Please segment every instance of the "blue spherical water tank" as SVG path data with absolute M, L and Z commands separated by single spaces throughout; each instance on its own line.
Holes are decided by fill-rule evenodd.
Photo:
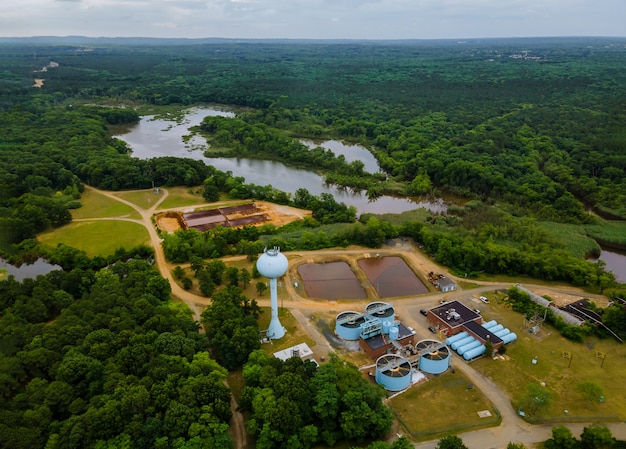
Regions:
M 386 389 L 392 391 L 400 391 L 409 387 L 411 383 L 413 370 L 409 361 L 405 358 L 396 354 L 385 354 L 377 359 L 376 364 L 376 381 Z
M 468 332 L 464 331 L 457 334 L 447 338 L 445 341 L 446 345 L 450 346 L 453 343 L 457 341 L 467 337 L 469 335 Z
M 282 254 L 278 248 L 274 248 L 265 251 L 258 259 L 256 265 L 257 269 L 261 275 L 270 278 L 277 278 L 285 274 L 288 268 L 288 259 Z
M 444 344 L 436 340 L 427 339 L 419 341 L 415 348 L 420 355 L 419 366 L 420 371 L 431 374 L 440 374 L 446 371 L 450 365 L 451 361 L 451 354 L 449 348 Z

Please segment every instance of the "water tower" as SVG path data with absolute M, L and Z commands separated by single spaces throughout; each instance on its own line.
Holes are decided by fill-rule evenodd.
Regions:
M 267 332 L 267 336 L 272 339 L 279 339 L 283 337 L 285 333 L 285 329 L 281 324 L 278 317 L 277 285 L 276 278 L 284 275 L 288 267 L 288 260 L 280 251 L 278 247 L 264 250 L 264 254 L 257 260 L 256 266 L 259 273 L 264 276 L 270 279 L 271 311 L 271 320 Z

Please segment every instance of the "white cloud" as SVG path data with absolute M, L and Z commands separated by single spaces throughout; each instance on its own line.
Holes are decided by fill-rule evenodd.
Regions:
M 0 36 L 64 35 L 115 36 L 270 38 L 443 38 L 578 35 L 626 36 L 626 1 L 621 0 L 321 0 L 3 0 L 0 15 Z

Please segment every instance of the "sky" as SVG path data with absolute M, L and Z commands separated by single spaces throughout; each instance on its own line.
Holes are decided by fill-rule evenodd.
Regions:
M 414 39 L 575 36 L 626 36 L 626 0 L 138 0 L 0 0 L 0 37 L 56 36 L 123 37 L 172 37 L 203 38 L 212 37 L 258 39 L 274 38 L 309 39 Z

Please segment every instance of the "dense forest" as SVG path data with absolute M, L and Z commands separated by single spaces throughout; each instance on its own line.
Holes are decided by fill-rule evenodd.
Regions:
M 586 261 L 604 246 L 626 249 L 626 39 L 558 38 L 501 40 L 373 42 L 82 41 L 2 40 L 0 49 L 0 255 L 28 261 L 43 255 L 65 269 L 21 284 L 12 279 L 0 283 L 0 360 L 1 392 L 0 447 L 129 447 L 188 448 L 229 447 L 230 392 L 224 383 L 228 370 L 242 369 L 246 384 L 241 406 L 250 418 L 249 429 L 260 447 L 302 448 L 386 434 L 392 418 L 380 402 L 381 391 L 359 383 L 353 368 L 333 360 L 322 367 L 265 358 L 258 350 L 257 306 L 233 286 L 215 293 L 217 262 L 204 261 L 232 254 L 256 255 L 266 246 L 305 250 L 358 244 L 375 248 L 396 237 L 411 238 L 436 260 L 460 275 L 503 274 L 562 281 L 603 291 L 615 287 L 615 278 L 601 264 Z M 262 199 L 312 210 L 313 217 L 287 226 L 178 232 L 164 237 L 164 251 L 170 261 L 198 265 L 195 274 L 214 303 L 201 317 L 206 334 L 201 334 L 186 309 L 169 302 L 169 286 L 150 265 L 150 249 L 134 248 L 92 259 L 69 247 L 43 248 L 36 241 L 37 233 L 71 222 L 71 209 L 80 208 L 85 185 L 114 190 L 151 187 L 156 186 L 202 186 L 207 202 L 221 197 Z M 230 104 L 238 111 L 234 118 L 207 117 L 195 131 L 205 136 L 211 145 L 206 155 L 273 159 L 322 173 L 327 183 L 376 196 L 452 195 L 459 200 L 444 214 L 361 215 L 327 194 L 317 197 L 302 189 L 292 194 L 246 183 L 237 173 L 224 173 L 198 160 L 164 157 L 145 160 L 134 158 L 125 142 L 112 136 L 111 128 L 136 123 L 148 106 L 179 108 L 202 103 Z M 298 139 L 345 139 L 369 148 L 383 172 L 367 173 L 360 162 L 350 162 L 320 148 L 308 149 Z M 605 314 L 609 322 L 623 322 L 623 310 L 614 307 Z M 301 424 L 296 430 L 286 414 Z

